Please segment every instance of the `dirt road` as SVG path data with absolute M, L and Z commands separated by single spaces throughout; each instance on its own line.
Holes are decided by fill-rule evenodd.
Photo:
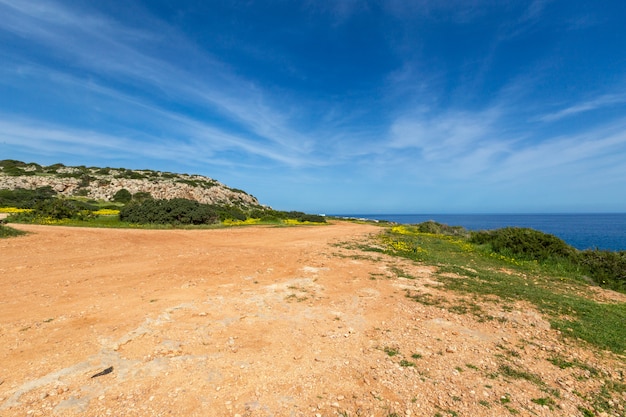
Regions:
M 503 319 L 481 322 L 471 315 L 455 314 L 439 307 L 422 305 L 405 297 L 405 288 L 453 296 L 438 289 L 433 268 L 336 245 L 341 242 L 362 241 L 379 230 L 376 226 L 340 223 L 322 227 L 275 228 L 261 227 L 208 230 L 117 230 L 15 225 L 29 235 L 0 240 L 0 416 L 412 416 L 498 416 L 505 415 L 574 416 L 590 405 L 577 394 L 597 390 L 601 382 L 576 378 L 578 369 L 561 369 L 546 360 L 555 355 L 573 355 L 604 372 L 624 370 L 624 363 L 565 344 L 544 319 L 530 307 L 521 305 L 508 312 L 493 304 L 484 307 Z M 541 379 L 541 383 L 502 376 L 502 356 Z M 399 268 L 417 278 L 412 280 L 396 277 Z

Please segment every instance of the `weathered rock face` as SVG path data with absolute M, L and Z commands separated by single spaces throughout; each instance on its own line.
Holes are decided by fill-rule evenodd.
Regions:
M 126 189 L 132 194 L 141 193 L 149 193 L 154 199 L 163 199 L 184 198 L 208 204 L 229 204 L 248 207 L 261 205 L 256 198 L 242 191 L 230 188 L 223 184 L 210 178 L 198 175 L 176 174 L 154 171 L 101 168 L 69 167 L 56 165 L 45 167 L 34 164 L 25 164 L 18 167 L 12 166 L 10 170 L 0 165 L 0 189 L 14 189 L 18 188 L 33 189 L 49 186 L 60 195 L 69 197 L 82 196 L 96 200 L 110 201 L 119 190 Z

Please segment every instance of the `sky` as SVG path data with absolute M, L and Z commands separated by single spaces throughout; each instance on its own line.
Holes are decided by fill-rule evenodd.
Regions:
M 155 170 L 204 175 L 251 194 L 275 209 L 329 214 L 626 212 L 626 3 L 622 0 L 586 1 L 446 0 L 324 1 L 118 0 L 0 0 L 0 158 L 40 163 Z

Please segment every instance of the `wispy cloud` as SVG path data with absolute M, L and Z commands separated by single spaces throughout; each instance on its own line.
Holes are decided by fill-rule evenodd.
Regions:
M 617 105 L 626 104 L 626 94 L 605 94 L 591 100 L 581 102 L 552 113 L 546 114 L 540 117 L 539 120 L 546 122 L 550 122 L 554 121 L 575 115 Z
M 71 62 L 70 67 L 79 66 L 97 79 L 115 80 L 125 85 L 130 83 L 146 97 L 153 97 L 152 112 L 157 114 L 156 107 L 163 100 L 197 105 L 209 112 L 213 112 L 237 125 L 251 135 L 271 144 L 270 150 L 241 139 L 237 139 L 239 146 L 280 162 L 296 164 L 306 160 L 292 157 L 311 147 L 312 139 L 291 127 L 289 119 L 298 109 L 292 103 L 284 102 L 278 108 L 273 98 L 260 87 L 237 77 L 228 71 L 228 66 L 214 59 L 168 27 L 161 27 L 169 36 L 166 45 L 160 34 L 139 29 L 131 30 L 101 16 L 86 15 L 55 3 L 48 3 L 44 6 L 37 2 L 26 1 L 15 4 L 1 0 L 0 5 L 10 18 L 0 21 L 0 28 L 30 39 L 52 51 L 61 59 Z M 186 59 L 202 63 L 199 70 L 189 71 L 149 52 L 173 44 L 185 53 Z M 220 123 L 212 125 L 188 119 L 184 122 L 188 129 L 192 124 L 194 132 L 205 132 L 200 136 L 204 141 L 215 142 L 229 138 L 229 143 L 235 142 L 234 136 L 223 130 Z M 163 109 L 173 122 L 180 118 Z

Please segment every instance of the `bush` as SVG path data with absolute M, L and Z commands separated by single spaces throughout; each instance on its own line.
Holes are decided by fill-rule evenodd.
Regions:
M 49 186 L 41 187 L 34 190 L 19 188 L 12 190 L 0 190 L 0 207 L 31 208 L 33 208 L 38 202 L 51 199 L 56 196 L 56 192 Z
M 132 200 L 140 202 L 145 200 L 149 200 L 153 199 L 153 196 L 148 192 L 138 192 L 133 195 L 132 196 Z
M 470 242 L 486 246 L 492 251 L 503 255 L 525 260 L 534 260 L 542 263 L 553 262 L 566 270 L 578 273 L 585 274 L 600 286 L 622 292 L 626 292 L 626 251 L 617 252 L 593 250 L 578 251 L 557 237 L 531 229 L 523 228 L 506 228 L 489 231 L 472 232 Z
M 11 219 L 18 221 L 33 222 L 38 222 L 44 220 L 60 220 L 69 219 L 86 220 L 94 216 L 89 212 L 97 208 L 87 203 L 71 200 L 54 198 L 37 202 L 30 212 L 19 213 L 11 216 Z
M 41 172 L 42 168 L 39 164 L 33 163 L 28 164 L 21 161 L 13 160 L 1 160 L 0 165 L 1 171 L 5 174 L 11 176 L 29 176 L 36 175 L 37 172 Z
M 417 228 L 420 233 L 440 234 L 456 236 L 467 236 L 468 232 L 461 226 L 451 226 L 444 224 L 439 223 L 431 220 L 431 221 L 424 222 L 417 225 Z
M 570 260 L 576 253 L 576 249 L 568 245 L 562 240 L 555 236 L 528 228 L 508 227 L 507 228 L 485 231 L 473 232 L 470 238 L 470 242 L 482 245 L 488 245 L 492 251 L 503 255 L 525 260 L 544 262 L 550 260 L 558 261 L 563 259 Z
M 132 199 L 132 194 L 126 189 L 119 189 L 113 196 L 111 201 L 125 204 L 131 201 Z
M 577 257 L 578 265 L 597 283 L 601 286 L 622 292 L 626 291 L 626 251 L 616 252 L 593 250 L 586 250 L 579 253 Z
M 120 169 L 119 173 L 114 177 L 116 178 L 131 179 L 144 179 L 147 177 L 146 176 L 138 172 L 132 171 L 134 170 L 124 169 Z
M 216 211 L 208 205 L 199 203 L 195 201 L 183 199 L 173 199 L 171 200 L 145 200 L 141 202 L 131 202 L 120 210 L 120 220 L 132 223 L 145 224 L 166 224 L 179 225 L 192 224 L 196 225 L 201 224 L 211 224 L 219 222 L 219 217 Z
M 212 205 L 211 207 L 217 212 L 220 221 L 231 220 L 237 220 L 244 221 L 247 219 L 247 215 L 240 208 L 231 205 L 227 206 L 222 206 Z

